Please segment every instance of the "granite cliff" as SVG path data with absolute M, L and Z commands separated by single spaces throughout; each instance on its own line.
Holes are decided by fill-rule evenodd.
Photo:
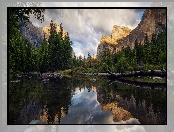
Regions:
M 97 55 L 98 55 L 107 48 L 111 51 L 109 52 L 117 52 L 119 51 L 124 47 L 130 46 L 133 50 L 134 46 L 134 43 L 137 38 L 137 40 L 139 43 L 144 44 L 144 40 L 146 33 L 148 37 L 150 41 L 151 40 L 152 34 L 157 34 L 165 30 L 166 30 L 166 9 L 146 9 L 144 12 L 144 13 L 140 22 L 136 28 L 132 30 L 133 31 L 127 29 L 127 34 L 125 34 L 120 30 L 116 30 L 119 28 L 113 28 L 111 36 L 111 39 L 115 39 L 116 40 L 116 44 L 114 46 L 113 44 L 109 42 L 107 43 L 103 41 L 100 41 L 100 43 L 98 46 L 97 51 Z M 115 25 L 114 27 L 116 27 Z M 119 27 L 118 25 L 117 27 Z M 113 33 L 114 32 L 116 33 Z
M 122 26 L 122 27 L 115 25 L 114 24 L 111 35 L 110 36 L 106 36 L 102 35 L 100 42 L 97 49 L 97 55 L 99 55 L 103 50 L 108 49 L 112 52 L 116 51 L 115 50 L 115 48 L 118 43 L 118 42 L 121 38 L 125 37 L 130 34 L 131 31 L 132 30 L 127 27 Z
M 45 35 L 46 40 L 48 40 L 50 33 L 49 34 L 50 26 L 51 25 L 46 25 L 42 27 L 40 27 L 38 28 L 33 25 L 32 22 L 28 22 L 25 27 L 21 27 L 20 30 L 21 34 L 34 45 L 34 46 L 39 47 L 41 43 L 44 38 L 44 33 Z M 57 34 L 59 31 L 60 33 L 60 25 L 56 24 L 57 29 L 56 27 Z M 68 34 L 66 30 L 63 29 L 63 37 L 64 37 Z
M 41 27 L 41 30 L 45 33 L 45 37 L 47 41 L 50 35 L 50 25 L 46 25 L 46 26 Z M 56 25 L 56 30 L 58 34 L 61 30 L 60 25 L 56 24 L 54 25 Z M 68 36 L 67 30 L 66 32 L 63 28 L 63 39 L 67 34 Z
M 33 25 L 32 22 L 28 22 L 27 21 L 26 26 L 21 27 L 20 30 L 21 34 L 29 41 L 30 41 L 30 44 L 31 42 L 34 46 L 39 47 L 40 44 L 44 37 L 44 33 L 41 28 L 38 28 Z

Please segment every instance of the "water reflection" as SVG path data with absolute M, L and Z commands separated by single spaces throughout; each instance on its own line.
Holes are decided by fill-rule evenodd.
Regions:
M 133 87 L 129 87 L 128 85 L 116 83 L 112 85 L 111 89 L 99 89 L 98 92 L 98 100 L 100 103 L 101 104 L 110 106 L 112 109 L 112 103 L 115 102 L 117 103 L 117 106 L 122 108 L 125 110 L 129 111 L 134 118 L 138 119 L 138 121 L 142 124 L 166 124 L 166 106 L 167 108 L 166 101 L 166 92 L 164 92 L 158 89 L 144 89 Z M 120 115 L 125 112 L 122 111 Z M 115 115 L 114 112 L 113 115 Z
M 100 123 L 107 124 L 111 122 L 113 123 L 112 120 L 112 115 L 110 111 L 102 112 L 101 108 L 98 101 L 97 100 L 97 93 L 92 91 L 88 92 L 90 91 L 86 88 L 80 88 L 80 91 L 79 88 L 76 88 L 75 91 L 75 95 L 72 97 L 71 102 L 72 105 L 70 106 L 68 111 L 68 115 L 63 118 L 62 119 L 60 123 L 65 124 L 91 124 L 95 123 L 100 124 Z
M 160 90 L 142 89 L 135 87 L 123 84 L 117 83 L 113 83 L 112 85 L 108 85 L 108 79 L 100 77 L 96 79 L 96 82 L 92 81 L 88 78 L 86 79 L 82 77 L 74 79 L 65 78 L 53 80 L 50 80 L 49 83 L 44 83 L 35 77 L 29 78 L 22 77 L 20 82 L 16 83 L 10 83 L 9 92 L 9 123 L 12 124 L 45 124 L 43 123 L 50 124 L 166 124 L 166 92 Z
M 136 119 L 129 119 L 133 117 L 131 115 L 130 117 L 127 113 L 131 114 L 128 112 L 126 113 L 122 108 L 116 107 L 113 105 L 112 107 L 115 112 L 115 114 L 110 110 L 112 109 L 108 109 L 108 106 L 102 106 L 101 108 L 101 104 L 97 101 L 97 96 L 96 87 L 92 86 L 92 90 L 91 88 L 90 92 L 88 88 L 76 88 L 75 91 L 75 95 L 72 97 L 71 102 L 72 105 L 69 108 L 68 113 L 65 117 L 61 119 L 60 123 L 63 124 L 115 124 L 117 121 L 117 123 L 120 121 L 125 120 L 130 120 L 129 123 L 135 123 L 135 124 L 139 123 Z M 121 113 L 122 116 L 127 116 L 127 119 L 119 118 Z M 113 122 L 113 118 L 118 120 L 114 120 Z M 117 113 L 116 111 L 117 109 Z M 114 116 L 116 117 L 113 117 Z

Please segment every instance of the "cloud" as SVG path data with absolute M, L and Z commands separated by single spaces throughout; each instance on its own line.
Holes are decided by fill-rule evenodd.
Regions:
M 97 45 L 98 45 L 102 35 L 110 35 L 112 31 L 112 29 L 114 25 L 125 26 L 130 28 L 133 29 L 137 26 L 140 21 L 141 16 L 144 10 L 142 9 L 46 9 L 45 14 L 45 21 L 41 24 L 38 20 L 31 18 L 31 20 L 33 24 L 40 27 L 49 24 L 51 20 L 58 24 L 62 23 L 63 27 L 66 31 L 68 31 L 70 38 L 73 43 L 72 47 L 77 54 L 76 53 L 77 56 L 82 55 L 88 56 L 87 55 L 89 51 L 91 55 L 96 54 L 97 50 Z M 87 2 L 79 3 L 66 3 L 62 2 L 56 3 L 48 3 L 42 2 L 42 6 L 48 7 L 46 6 L 58 6 L 56 7 L 62 6 L 60 7 L 67 6 L 65 7 L 72 6 L 87 6 L 85 7 L 96 5 L 96 4 L 101 7 L 103 6 L 107 6 L 118 7 L 127 5 L 128 6 L 133 6 L 135 7 L 140 6 L 144 6 L 144 5 L 148 6 L 151 4 L 147 3 L 137 3 L 139 2 L 131 3 L 128 2 L 124 3 L 110 2 L 106 3 L 100 2 L 95 3 L 95 2 L 92 4 Z M 77 45 L 78 42 L 81 46 Z
M 119 122 L 115 123 L 118 124 L 139 124 L 141 123 L 137 120 L 139 119 L 131 118 L 129 120 L 123 121 L 123 120 Z
M 109 131 L 107 132 L 119 132 L 117 131 L 122 132 L 146 132 L 144 128 L 143 127 L 138 125 L 134 125 L 130 127 L 130 125 L 123 125 L 125 126 L 121 125 L 78 125 L 78 127 L 75 125 L 64 125 L 48 126 L 48 125 L 43 128 L 45 129 L 40 129 L 37 125 L 33 126 L 29 128 L 28 128 L 23 132 L 42 132 L 47 129 L 46 128 L 46 127 L 50 127 L 51 128 L 50 132 L 54 132 L 57 131 L 56 128 L 57 126 L 58 131 L 61 132 L 68 132 L 74 130 L 72 131 L 79 132 L 105 132 Z M 121 129 L 117 129 L 117 127 L 122 127 Z
M 145 130 L 142 126 L 136 125 L 132 125 L 132 127 L 129 126 L 131 125 L 121 125 L 123 126 L 115 125 L 107 125 L 109 126 L 105 125 L 105 126 L 100 125 L 96 125 L 94 126 L 93 127 L 93 132 L 104 132 L 108 131 L 111 132 L 109 131 L 115 132 L 119 132 L 117 131 L 122 132 L 145 132 Z M 123 127 L 121 129 L 117 129 L 117 127 Z

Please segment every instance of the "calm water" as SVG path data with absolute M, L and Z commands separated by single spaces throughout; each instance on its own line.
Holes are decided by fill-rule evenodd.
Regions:
M 32 75 L 28 76 L 24 76 L 20 78 L 13 78 L 13 80 L 20 80 L 20 82 L 9 82 L 8 109 L 8 124 L 32 124 L 36 123 L 57 124 L 121 124 L 125 123 L 130 124 L 166 124 L 166 91 L 156 89 L 144 88 L 137 87 L 117 82 L 109 83 L 109 79 L 105 77 L 96 77 L 92 76 L 87 78 L 82 76 L 77 79 L 68 78 L 64 77 L 61 79 L 51 79 L 47 82 L 44 82 L 36 76 Z M 95 82 L 91 81 L 90 78 L 94 78 L 97 80 Z

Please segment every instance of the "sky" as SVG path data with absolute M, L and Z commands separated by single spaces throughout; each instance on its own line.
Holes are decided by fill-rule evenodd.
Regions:
M 86 4 L 81 3 L 76 5 L 68 4 L 64 5 L 63 1 L 62 4 L 58 3 L 48 3 L 44 2 L 46 3 L 42 3 L 42 6 L 47 7 L 52 6 L 50 7 L 56 6 L 56 8 L 61 6 L 61 7 L 65 6 L 67 7 L 71 5 L 72 6 L 77 6 L 77 9 L 46 9 L 45 12 L 44 17 L 44 21 L 45 22 L 41 23 L 37 20 L 35 18 L 31 18 L 32 23 L 37 27 L 41 27 L 45 25 L 49 25 L 51 21 L 52 20 L 59 25 L 61 22 L 63 27 L 69 34 L 70 38 L 70 39 L 73 43 L 72 46 L 74 51 L 76 55 L 77 56 L 81 55 L 87 57 L 89 51 L 90 55 L 92 55 L 97 54 L 97 47 L 99 43 L 102 36 L 103 35 L 105 35 L 110 36 L 114 25 L 123 26 L 125 26 L 131 29 L 134 29 L 139 23 L 143 14 L 144 10 L 145 9 L 78 9 L 78 6 L 89 6 L 87 2 Z M 132 3 L 126 2 L 127 6 L 126 7 L 130 6 L 133 7 L 146 7 L 150 6 L 150 3 L 141 3 L 136 2 Z M 118 3 L 115 5 L 112 4 L 114 3 L 107 3 L 107 6 L 123 6 L 125 5 L 122 3 Z M 107 7 L 102 3 L 99 4 L 100 7 L 104 6 Z

